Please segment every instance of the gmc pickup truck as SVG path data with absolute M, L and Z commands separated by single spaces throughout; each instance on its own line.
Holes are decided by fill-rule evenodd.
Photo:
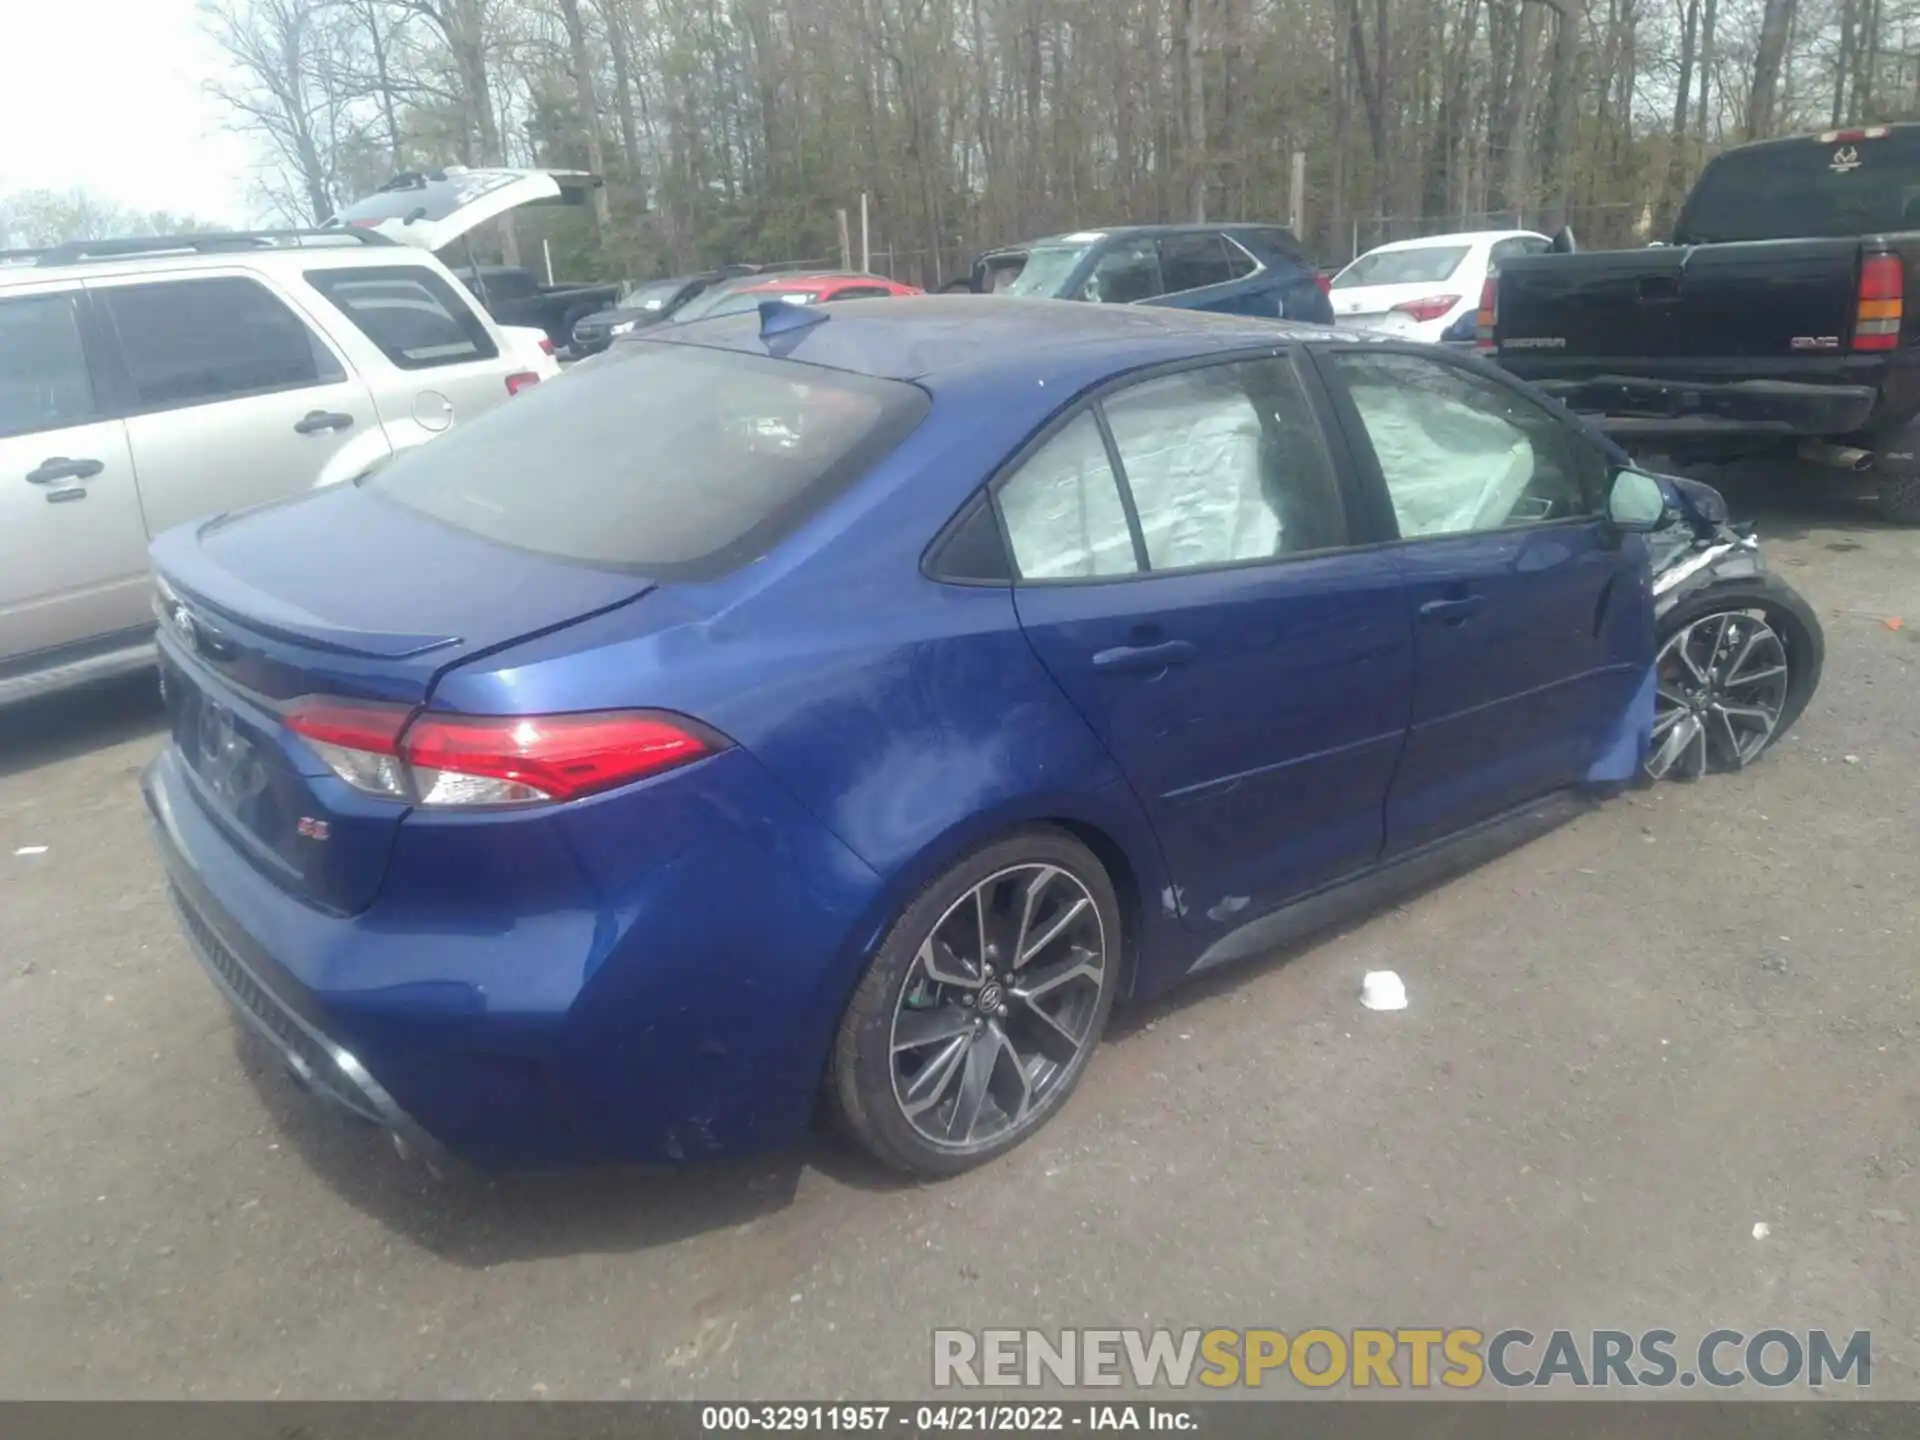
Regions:
M 1589 418 L 1630 450 L 1654 451 L 1677 460 L 1728 460 L 1780 450 L 1850 472 L 1868 472 L 1887 518 L 1920 524 L 1920 318 L 1904 324 L 1904 299 L 1920 285 L 1920 124 L 1848 129 L 1753 144 L 1725 151 L 1708 164 L 1682 206 L 1670 244 L 1625 251 L 1527 256 L 1508 260 L 1489 281 L 1480 316 L 1481 351 Z

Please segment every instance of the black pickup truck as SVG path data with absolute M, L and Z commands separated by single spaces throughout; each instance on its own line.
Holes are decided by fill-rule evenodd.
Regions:
M 1481 345 L 1498 363 L 1588 416 L 1626 447 L 1686 459 L 1724 460 L 1781 450 L 1850 472 L 1869 472 L 1887 518 L 1920 524 L 1920 318 L 1904 324 L 1904 300 L 1920 286 L 1920 123 L 1842 130 L 1752 144 L 1724 152 L 1709 163 L 1683 204 L 1671 243 L 1634 250 L 1520 257 L 1503 263 L 1482 304 Z

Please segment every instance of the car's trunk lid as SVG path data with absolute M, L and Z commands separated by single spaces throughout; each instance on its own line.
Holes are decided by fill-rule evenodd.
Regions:
M 590 172 L 500 168 L 473 169 L 451 165 L 441 170 L 402 173 L 392 178 L 375 193 L 342 209 L 326 223 L 330 226 L 368 227 L 402 244 L 437 252 L 480 225 L 525 205 L 582 205 L 604 181 Z
M 325 908 L 349 913 L 365 908 L 377 890 L 404 806 L 354 792 L 282 721 L 289 704 L 310 694 L 414 707 L 425 702 L 441 673 L 481 654 L 633 601 L 654 587 L 645 577 L 537 556 L 481 539 L 348 485 L 304 500 L 175 530 L 155 541 L 152 554 L 162 588 L 163 681 L 171 733 L 206 807 L 245 851 L 293 892 Z

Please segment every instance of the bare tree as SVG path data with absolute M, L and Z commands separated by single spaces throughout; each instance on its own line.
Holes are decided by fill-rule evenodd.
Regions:
M 333 162 L 339 146 L 356 128 L 346 112 L 357 97 L 343 88 L 332 47 L 340 40 L 337 7 L 325 0 L 206 0 L 202 7 L 208 32 L 234 64 L 230 77 L 213 83 L 210 90 L 263 138 L 275 155 L 297 177 L 306 218 L 317 225 L 334 213 Z
M 1797 7 L 1797 0 L 1765 0 L 1759 38 L 1756 50 L 1743 132 L 1746 138 L 1755 139 L 1769 132 L 1772 123 L 1783 62 Z

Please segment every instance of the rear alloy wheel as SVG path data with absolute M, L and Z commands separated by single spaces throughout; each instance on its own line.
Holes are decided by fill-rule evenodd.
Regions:
M 1705 615 L 1682 626 L 1661 647 L 1656 663 L 1658 679 L 1656 713 L 1646 770 L 1651 778 L 1696 778 L 1710 771 L 1740 770 L 1759 757 L 1781 728 L 1790 692 L 1791 675 L 1787 648 L 1760 611 L 1728 610 Z
M 962 862 L 910 904 L 878 952 L 843 1021 L 834 1059 L 833 1089 L 847 1127 L 876 1157 L 897 1168 L 928 1177 L 958 1173 L 1012 1147 L 1044 1123 L 1075 1085 L 1104 1026 L 1118 981 L 1119 917 L 1111 885 L 1096 859 L 1076 841 L 1055 831 L 1037 831 L 997 844 Z

